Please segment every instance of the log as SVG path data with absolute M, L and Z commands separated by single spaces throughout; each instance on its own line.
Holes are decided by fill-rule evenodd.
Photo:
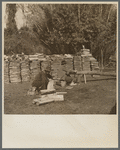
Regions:
M 62 95 L 67 94 L 67 92 L 56 92 L 57 95 Z
M 64 99 L 63 95 L 51 94 L 50 94 L 46 96 L 41 96 L 40 98 L 36 99 L 34 99 L 32 103 L 38 105 L 45 104 L 50 102 L 59 101 L 64 101 Z
M 55 93 L 55 89 L 49 90 L 45 89 L 47 90 L 43 90 L 39 91 L 41 92 L 41 95 L 46 94 L 48 94 Z
M 111 76 L 116 77 L 116 73 L 112 72 L 114 73 L 110 72 L 104 72 L 90 71 L 70 71 L 70 74 L 85 75 L 83 74 L 88 75 L 96 75 L 107 76 Z
M 36 106 L 37 105 L 40 106 L 38 105 L 49 103 L 55 101 L 52 99 L 48 100 L 47 100 L 36 102 Z

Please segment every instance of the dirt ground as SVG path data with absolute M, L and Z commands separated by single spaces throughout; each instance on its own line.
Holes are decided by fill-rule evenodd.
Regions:
M 38 106 L 34 104 L 32 104 L 33 99 L 37 98 L 35 97 L 37 96 L 27 96 L 26 94 L 28 89 L 29 89 L 31 82 L 17 83 L 4 84 L 4 113 L 7 114 L 110 114 L 111 110 L 114 106 L 116 102 L 116 79 L 114 78 L 103 77 L 89 78 L 87 76 L 87 84 L 84 84 L 83 80 L 82 79 L 80 85 L 77 85 L 72 88 L 74 89 L 69 90 L 56 86 L 56 90 L 59 91 L 66 91 L 67 93 L 64 97 L 64 101 L 57 102 L 53 102 L 46 104 L 45 104 Z

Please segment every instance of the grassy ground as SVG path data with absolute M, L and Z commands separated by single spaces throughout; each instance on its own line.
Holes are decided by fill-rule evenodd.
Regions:
M 84 82 L 81 82 L 80 85 L 74 86 L 72 90 L 67 90 L 58 86 L 56 86 L 57 91 L 66 91 L 67 93 L 64 97 L 65 100 L 60 102 L 53 102 L 39 106 L 32 104 L 33 99 L 37 97 L 35 96 L 28 96 L 26 95 L 27 91 L 29 88 L 31 83 L 29 82 L 19 83 L 15 83 L 5 84 L 4 87 L 4 113 L 7 114 L 109 114 L 116 101 L 116 79 L 105 77 L 93 78 L 89 78 L 88 76 L 87 80 L 87 84 L 84 84 Z M 108 80 L 105 79 L 107 78 Z

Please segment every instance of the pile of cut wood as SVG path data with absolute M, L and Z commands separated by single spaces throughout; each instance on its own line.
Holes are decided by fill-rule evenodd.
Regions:
M 82 70 L 81 57 L 82 56 L 75 56 L 74 59 L 74 69 L 78 71 L 81 71 Z
M 73 58 L 71 57 L 66 58 L 68 57 L 64 58 L 64 59 L 66 63 L 66 65 L 65 65 L 67 70 L 73 70 Z
M 82 53 L 81 57 L 82 61 L 82 67 L 83 69 L 81 70 L 85 71 L 98 70 L 99 70 L 99 66 L 97 60 L 91 55 L 93 54 L 91 54 L 89 49 L 82 49 Z
M 30 62 L 30 79 L 34 80 L 33 79 L 35 78 L 36 74 L 38 74 L 40 71 L 39 61 L 35 60 L 34 61 L 33 60 L 31 64 Z
M 33 80 L 36 74 L 41 70 L 43 70 L 49 65 L 51 68 L 52 73 L 51 74 L 53 75 L 54 79 L 60 79 L 65 73 L 65 71 L 63 70 L 69 71 L 73 70 L 82 71 L 89 71 L 91 70 L 90 66 L 92 65 L 92 69 L 93 71 L 97 69 L 99 69 L 97 60 L 94 58 L 92 56 L 89 49 L 83 49 L 81 54 L 83 55 L 79 56 L 74 56 L 74 60 L 73 57 L 73 56 L 69 54 L 61 55 L 53 55 L 49 56 L 49 55 L 46 56 L 42 54 L 30 55 L 29 56 L 29 61 L 28 58 L 25 62 L 25 60 L 17 61 L 4 61 L 4 81 L 7 82 L 19 82 Z M 62 65 L 63 59 L 65 63 L 63 64 Z
M 6 61 L 4 63 L 4 81 L 5 83 L 9 83 L 9 78 L 8 73 L 9 75 L 9 70 L 8 63 L 10 62 Z
M 64 94 L 68 93 L 66 92 L 55 92 L 55 90 L 43 90 L 42 89 L 41 94 L 45 94 L 43 95 L 42 95 L 38 98 L 33 100 L 33 104 L 39 105 L 48 103 L 53 102 L 60 101 L 64 101 Z
M 10 62 L 9 68 L 10 82 L 21 82 L 21 77 L 20 66 L 21 68 L 20 63 L 16 62 Z
M 62 59 L 58 57 L 59 58 L 55 58 L 51 63 L 52 72 L 51 72 L 54 79 L 56 79 L 60 78 L 62 72 L 62 68 L 61 63 Z
M 30 75 L 29 64 L 27 61 L 23 61 L 22 63 L 21 61 L 21 74 L 22 82 L 27 81 L 31 80 L 30 79 Z

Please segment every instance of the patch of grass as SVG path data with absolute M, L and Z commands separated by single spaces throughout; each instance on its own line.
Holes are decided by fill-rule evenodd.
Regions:
M 116 101 L 116 80 L 112 79 L 113 80 L 107 80 L 89 81 L 88 79 L 87 84 L 84 84 L 84 82 L 82 82 L 78 85 L 74 86 L 73 89 L 69 90 L 66 89 L 58 86 L 56 87 L 57 91 L 66 91 L 67 93 L 64 97 L 65 100 L 60 102 L 53 102 L 39 106 L 32 104 L 33 99 L 37 98 L 35 97 L 37 96 L 27 96 L 26 94 L 31 84 L 30 82 L 16 83 L 5 84 L 4 89 L 4 113 L 7 114 L 109 114 Z

